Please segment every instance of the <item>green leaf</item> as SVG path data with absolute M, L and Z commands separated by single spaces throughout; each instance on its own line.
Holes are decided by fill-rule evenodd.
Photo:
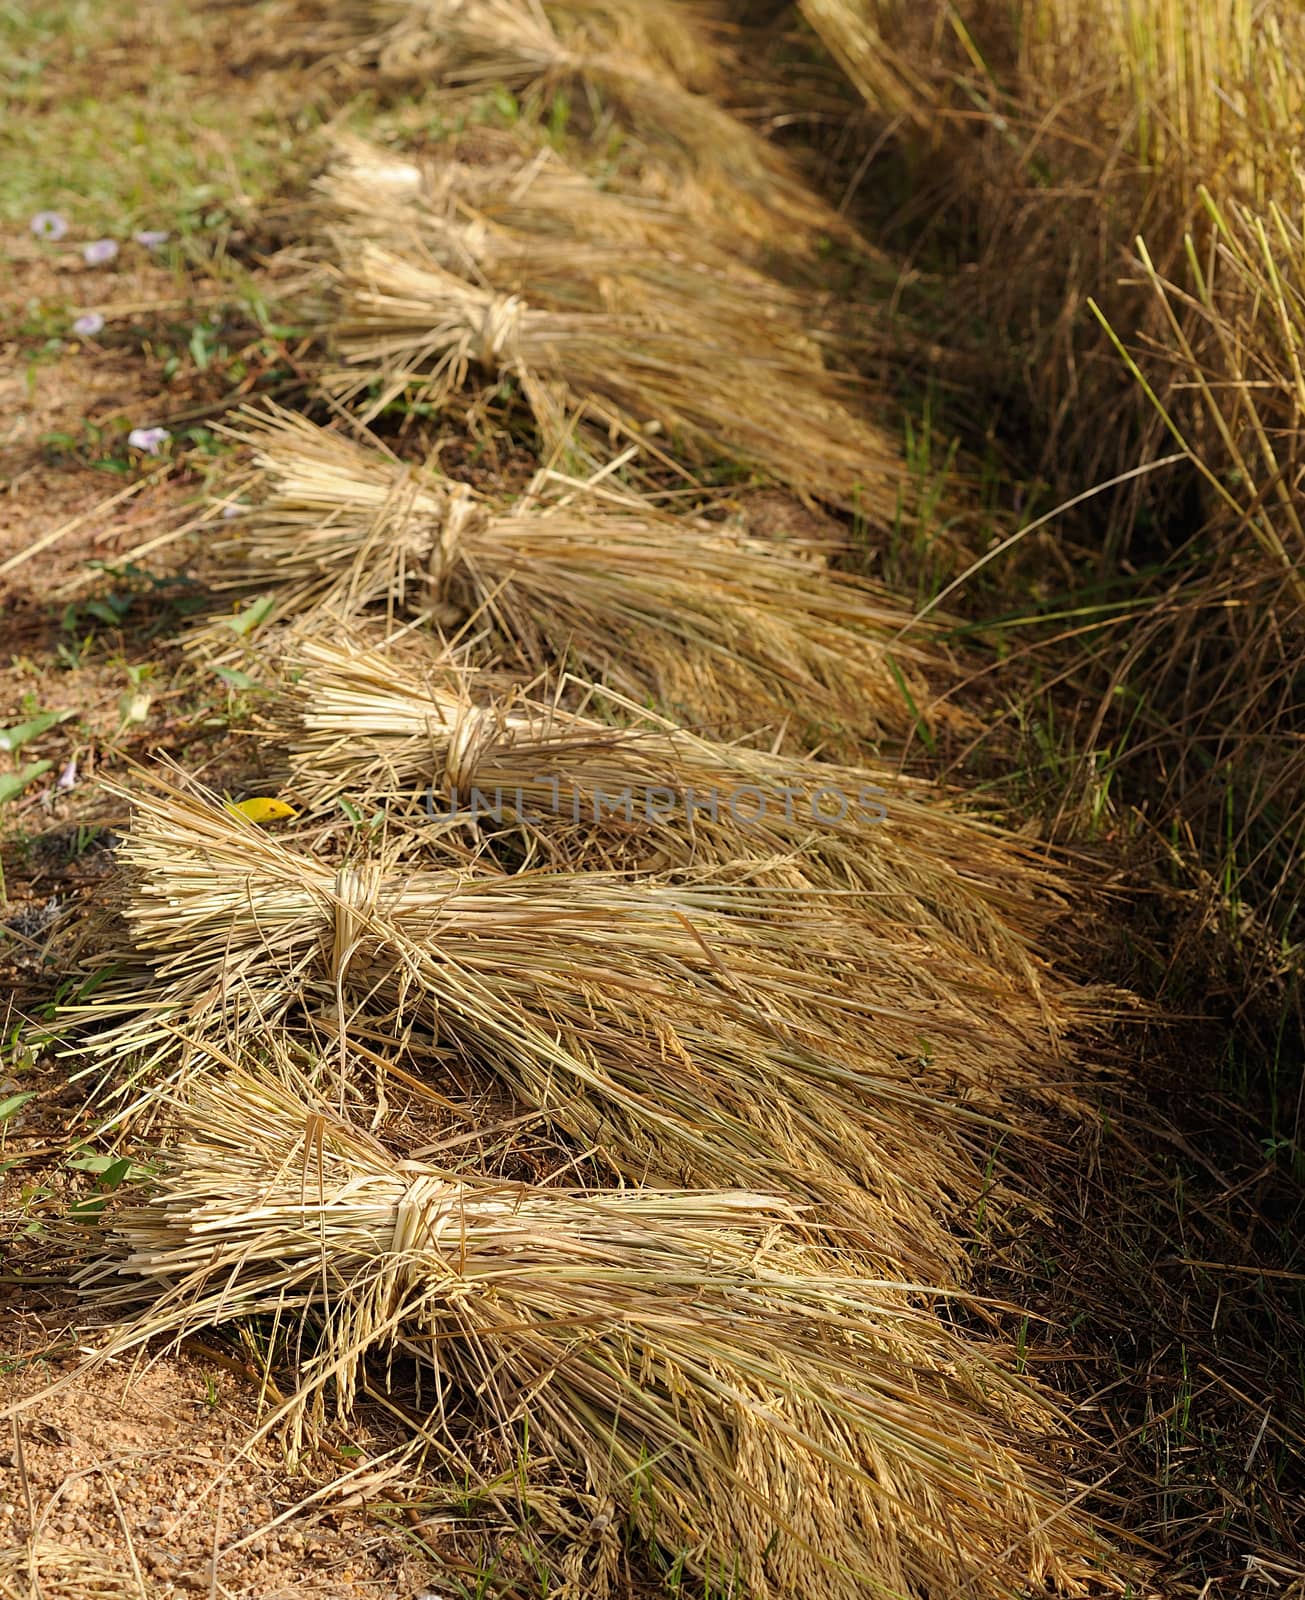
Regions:
M 29 764 L 16 774 L 0 776 L 0 805 L 18 795 L 25 787 L 52 767 L 54 763 L 48 759 Z
M 65 1164 L 68 1168 L 96 1175 L 106 1173 L 124 1158 L 109 1154 L 93 1154 L 84 1153 L 67 1158 Z
M 37 1091 L 24 1091 L 11 1094 L 4 1099 L 0 1101 L 0 1122 L 6 1121 L 27 1102 L 36 1097 Z
M 261 625 L 271 613 L 275 605 L 275 595 L 265 595 L 258 598 L 237 615 L 223 620 L 236 634 L 242 637 Z
M 257 680 L 240 670 L 222 667 L 215 667 L 213 672 L 231 687 L 239 690 L 257 688 Z
M 207 331 L 202 325 L 198 325 L 193 328 L 189 342 L 189 349 L 196 366 L 200 371 L 204 371 L 209 364 L 210 354 L 207 337 Z
M 15 752 L 32 739 L 73 715 L 72 711 L 47 711 L 26 722 L 0 732 L 0 752 Z

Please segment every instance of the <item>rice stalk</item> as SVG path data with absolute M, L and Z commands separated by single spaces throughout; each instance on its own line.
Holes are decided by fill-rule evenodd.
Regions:
M 745 869 L 633 883 L 612 875 L 413 869 L 401 855 L 342 863 L 295 850 L 205 797 L 181 792 L 156 776 L 121 847 L 121 911 L 130 939 L 104 954 L 124 967 L 65 1020 L 95 1030 L 82 1049 L 114 1074 L 130 1061 L 135 1075 L 108 1079 L 120 1101 L 150 1072 L 178 1058 L 178 1029 L 237 1053 L 288 1028 L 345 1035 L 356 1026 L 402 1041 L 429 1080 L 492 1080 L 629 1179 L 778 1191 L 813 1201 L 830 1240 L 908 1276 L 939 1278 L 963 1259 L 947 1223 L 1002 1183 L 989 1164 L 1000 1129 L 1037 1143 L 1026 1098 L 1075 1105 L 1068 1062 L 1058 1060 L 1039 1011 L 1007 1016 L 983 994 L 984 970 L 975 964 L 973 982 L 935 970 L 929 941 L 909 930 L 845 918 L 836 899 L 749 884 Z
M 434 609 L 449 627 L 466 618 L 490 627 L 511 665 L 531 674 L 565 661 L 637 702 L 659 700 L 696 721 L 742 729 L 794 717 L 828 731 L 852 730 L 862 738 L 895 737 L 960 721 L 948 705 L 936 703 L 927 675 L 947 671 L 941 652 L 929 645 L 893 642 L 910 615 L 871 582 L 826 568 L 840 548 L 834 541 L 792 539 L 779 544 L 741 536 L 727 526 L 677 519 L 613 496 L 498 511 L 475 500 L 466 486 L 283 412 L 249 416 L 230 436 L 252 448 L 259 476 L 254 503 L 227 526 L 217 545 L 234 577 L 277 587 L 268 619 L 295 616 L 314 604 L 345 615 L 383 603 L 393 614 Z M 220 624 L 207 639 L 230 638 Z
M 710 1579 L 732 1574 L 750 1596 L 843 1600 L 908 1593 L 1009 1595 L 1052 1582 L 1061 1594 L 1114 1585 L 1101 1536 L 1067 1504 L 1063 1483 L 1013 1442 L 1015 1425 L 1048 1434 L 1056 1422 L 1047 1404 L 908 1305 L 897 1286 L 828 1273 L 793 1240 L 794 1212 L 782 1201 L 751 1193 L 579 1192 L 488 1182 L 466 1172 L 401 1161 L 318 1102 L 265 1079 L 235 1073 L 184 1106 L 184 1134 L 151 1189 L 111 1217 L 110 1259 L 83 1272 L 83 1287 L 146 1306 L 100 1352 L 113 1358 L 145 1342 L 251 1317 L 273 1317 L 301 1354 L 293 1399 L 278 1420 L 292 1428 L 309 1414 L 350 1416 L 361 1388 L 395 1390 L 443 1480 L 505 1499 L 495 1476 L 545 1524 L 613 1529 L 568 1571 L 576 1594 L 605 1595 L 616 1577 L 620 1533 L 660 1550 L 665 1568 Z M 548 1489 L 537 1494 L 535 1460 L 547 1463 Z

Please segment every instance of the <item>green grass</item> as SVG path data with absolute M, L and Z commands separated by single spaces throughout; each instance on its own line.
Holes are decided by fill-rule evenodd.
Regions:
M 195 13 L 177 0 L 148 0 L 139 11 L 124 0 L 74 0 L 71 4 L 30 7 L 9 2 L 0 11 L 0 222 L 23 225 L 38 211 L 57 210 L 70 221 L 70 239 L 128 235 L 137 228 L 165 228 L 181 236 L 221 227 L 233 217 L 247 216 L 276 185 L 294 151 L 295 133 L 271 98 L 233 84 L 234 93 L 196 92 L 193 75 L 182 66 L 189 51 L 200 50 Z M 166 36 L 168 49 L 150 48 Z M 119 62 L 130 68 L 116 78 Z M 107 52 L 114 65 L 101 66 Z

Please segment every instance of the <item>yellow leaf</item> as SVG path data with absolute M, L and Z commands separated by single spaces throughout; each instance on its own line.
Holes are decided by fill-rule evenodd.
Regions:
M 281 800 L 269 797 L 252 797 L 241 801 L 226 800 L 227 809 L 251 822 L 261 825 L 288 818 L 296 817 L 298 813 L 294 807 Z

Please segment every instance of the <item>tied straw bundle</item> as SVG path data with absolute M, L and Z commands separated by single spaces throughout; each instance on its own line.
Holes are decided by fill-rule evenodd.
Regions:
M 467 670 L 457 652 L 406 639 L 370 645 L 340 620 L 329 632 L 291 640 L 280 668 L 287 686 L 275 740 L 289 750 L 292 788 L 303 801 L 324 810 L 343 792 L 362 810 L 379 806 L 430 836 L 433 812 L 501 824 L 528 834 L 525 853 L 541 852 L 553 864 L 657 872 L 745 860 L 777 862 L 775 882 L 843 893 L 849 917 L 867 906 L 871 919 L 927 930 L 941 968 L 953 943 L 959 970 L 983 959 L 997 1007 L 1041 996 L 1042 979 L 1030 949 L 1063 905 L 1064 885 L 1031 845 L 887 767 L 842 767 L 702 738 L 591 684 L 570 677 L 560 691 L 607 714 L 606 722 L 552 700 L 533 699 L 519 684 L 502 688 Z
M 895 640 L 910 615 L 872 583 L 824 567 L 838 545 L 813 539 L 774 545 L 709 523 L 678 520 L 615 495 L 498 511 L 475 501 L 466 486 L 278 410 L 266 416 L 251 413 L 229 435 L 255 452 L 256 502 L 241 513 L 218 544 L 243 582 L 278 585 L 269 621 L 319 605 L 346 615 L 376 603 L 411 612 L 435 606 L 441 622 L 470 618 L 490 623 L 502 648 L 529 673 L 567 660 L 639 703 L 657 699 L 703 722 L 801 718 L 818 727 L 842 726 L 868 738 L 905 735 L 958 718 L 946 706 L 935 707 L 925 673 L 948 670 L 938 650 Z M 208 644 L 227 631 L 219 624 L 202 635 Z
M 419 156 L 348 134 L 334 136 L 326 169 L 315 184 L 321 225 L 336 232 L 377 227 L 392 236 L 454 242 L 450 223 L 461 223 L 482 246 L 496 233 L 496 255 L 509 258 L 512 247 L 561 252 L 562 246 L 623 247 L 623 258 L 609 258 L 622 272 L 653 271 L 662 265 L 726 276 L 754 286 L 768 303 L 810 316 L 812 295 L 781 283 L 740 256 L 737 231 L 688 213 L 681 206 L 612 175 L 598 182 L 562 158 L 537 132 L 517 124 L 511 131 L 478 127 L 446 142 L 435 156 Z
M 674 207 L 619 188 L 602 187 L 566 164 L 547 146 L 529 157 L 514 140 L 504 158 L 486 159 L 478 140 L 470 160 L 452 156 L 418 165 L 353 136 L 335 140 L 329 166 L 316 185 L 321 222 L 339 243 L 382 242 L 420 252 L 462 276 L 526 298 L 544 311 L 633 312 L 660 326 L 674 326 L 686 303 L 709 296 L 716 326 L 748 327 L 752 342 L 791 366 L 790 409 L 810 392 L 825 409 L 846 400 L 852 387 L 823 368 L 820 322 L 827 312 L 827 297 L 785 285 L 740 259 L 731 236 L 710 233 Z M 841 423 L 870 460 L 902 474 L 896 447 L 848 415 Z
M 824 1271 L 794 1238 L 794 1214 L 784 1202 L 752 1193 L 577 1192 L 497 1182 L 397 1159 L 309 1094 L 236 1072 L 184 1105 L 184 1135 L 146 1191 L 109 1218 L 112 1259 L 81 1274 L 113 1303 L 152 1301 L 111 1339 L 99 1358 L 238 1318 L 271 1315 L 300 1357 L 295 1394 L 268 1427 L 325 1416 L 327 1387 L 346 1418 L 360 1389 L 395 1391 L 407 1360 L 416 1376 L 400 1393 L 401 1409 L 441 1479 L 501 1500 L 504 1481 L 546 1534 L 570 1534 L 559 1593 L 590 1596 L 610 1593 L 623 1530 L 658 1548 L 667 1569 L 740 1584 L 756 1600 L 860 1600 L 867 1594 L 964 1593 L 984 1600 L 1050 1584 L 1074 1594 L 1090 1579 L 1113 1589 L 1104 1543 L 1088 1522 L 1063 1504 L 1061 1484 L 1014 1444 L 1015 1426 L 1049 1434 L 1057 1422 L 1047 1403 L 910 1305 L 897 1287 Z
M 723 109 L 710 92 L 738 79 L 722 37 L 708 35 L 688 8 L 661 0 L 645 0 L 634 6 L 595 0 L 535 3 L 525 0 L 363 0 L 357 25 L 367 36 L 354 57 L 391 78 L 429 80 L 475 93 L 500 88 L 564 107 L 575 131 L 583 122 L 608 149 L 613 124 L 624 132 L 645 185 L 676 199 L 713 227 L 726 222 L 742 240 L 764 248 L 811 250 L 820 236 L 852 237 L 847 224 L 811 191 L 784 154 L 738 117 Z
M 964 1269 L 964 1251 L 947 1226 L 985 1194 L 988 1210 L 1000 1213 L 1003 1173 L 993 1170 L 992 1142 L 1009 1122 L 984 1108 L 1016 1085 L 1033 1091 L 1048 1074 L 1045 1030 L 1021 1038 L 1019 1018 L 995 1035 L 978 1024 L 961 991 L 930 972 L 926 940 L 845 920 L 810 895 L 712 879 L 631 883 L 598 874 L 492 876 L 467 870 L 413 871 L 400 862 L 345 866 L 291 849 L 222 806 L 154 779 L 122 846 L 124 915 L 132 937 L 124 969 L 67 1018 L 99 1029 L 83 1048 L 109 1065 L 133 1059 L 139 1076 L 178 1055 L 177 1028 L 238 1050 L 289 1029 L 397 1038 L 428 1077 L 495 1082 L 573 1141 L 599 1152 L 624 1178 L 788 1193 L 810 1201 L 829 1240 L 909 1278 L 939 1280 Z
M 845 407 L 849 386 L 824 369 L 809 341 L 795 346 L 776 297 L 758 294 L 751 305 L 745 284 L 730 276 L 613 266 L 613 250 L 576 247 L 572 268 L 579 285 L 609 272 L 607 285 L 571 290 L 571 298 L 613 297 L 618 309 L 569 309 L 560 303 L 565 279 L 552 252 L 512 251 L 495 263 L 492 243 L 460 232 L 468 270 L 454 272 L 421 244 L 392 247 L 345 233 L 339 243 L 341 293 L 330 329 L 343 366 L 322 379 L 340 400 L 358 401 L 368 421 L 406 392 L 441 405 L 465 386 L 473 369 L 491 382 L 509 379 L 519 385 L 548 446 L 563 448 L 577 412 L 637 439 L 654 433 L 669 440 L 668 449 L 708 468 L 723 457 L 804 494 L 855 512 L 880 530 L 892 527 L 910 476 L 895 448 Z

